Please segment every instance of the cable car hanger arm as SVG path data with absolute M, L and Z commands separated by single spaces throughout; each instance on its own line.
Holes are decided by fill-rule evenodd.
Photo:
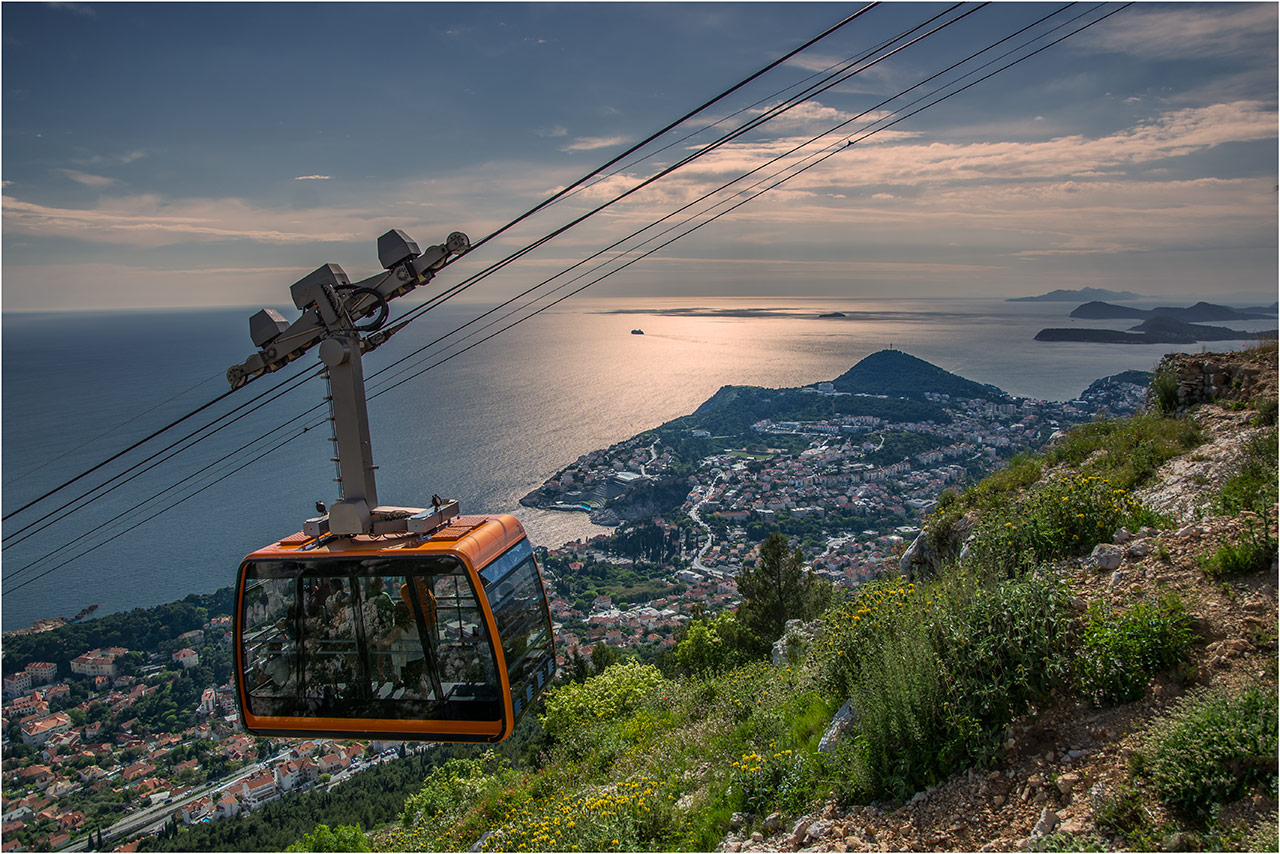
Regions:
M 445 243 L 421 249 L 404 231 L 395 228 L 378 238 L 379 259 L 386 271 L 353 284 L 338 264 L 326 264 L 292 285 L 290 290 L 294 305 L 303 313 L 291 324 L 275 309 L 264 308 L 250 318 L 250 337 L 258 350 L 243 362 L 228 369 L 227 379 L 233 389 L 239 388 L 261 375 L 281 369 L 333 334 L 372 332 L 361 344 L 364 353 L 384 343 L 390 333 L 380 336 L 376 333 L 386 319 L 388 302 L 430 281 L 450 257 L 463 254 L 470 249 L 469 239 L 461 231 L 450 234 Z M 376 313 L 380 318 L 368 326 L 356 326 L 357 321 Z
M 233 390 L 257 377 L 278 370 L 316 346 L 327 373 L 331 414 L 340 497 L 324 516 L 306 520 L 303 531 L 312 537 L 425 531 L 440 527 L 459 514 L 457 501 L 434 501 L 432 511 L 411 508 L 378 506 L 361 355 L 383 344 L 399 327 L 381 330 L 389 314 L 388 302 L 431 280 L 450 256 L 464 254 L 470 247 L 468 237 L 460 232 L 451 233 L 445 243 L 422 250 L 404 231 L 391 230 L 378 239 L 379 259 L 386 271 L 353 284 L 339 265 L 326 264 L 294 283 L 290 289 L 295 307 L 303 313 L 291 324 L 273 309 L 262 309 L 250 318 L 250 336 L 258 351 L 226 372 Z M 374 315 L 373 322 L 361 325 L 359 321 Z

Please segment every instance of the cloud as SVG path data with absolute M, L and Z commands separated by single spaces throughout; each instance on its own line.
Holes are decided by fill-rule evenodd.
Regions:
M 831 54 L 801 53 L 787 60 L 786 65 L 812 72 L 824 72 L 841 63 L 846 62 L 846 58 Z
M 595 137 L 581 138 L 561 148 L 562 151 L 588 151 L 615 146 L 628 141 L 628 137 L 618 136 L 611 137 Z
M 1276 44 L 1277 8 L 1276 4 L 1212 3 L 1200 5 L 1179 5 L 1168 7 L 1137 5 L 1131 10 L 1116 16 L 1107 27 L 1098 29 L 1089 41 L 1080 43 L 1087 47 L 1131 54 L 1146 59 L 1170 59 L 1209 58 L 1238 59 L 1242 56 L 1274 56 Z
M 55 9 L 61 9 L 85 17 L 96 17 L 96 12 L 89 4 L 70 2 L 49 2 L 49 7 Z
M 1169 111 L 1121 132 L 1093 138 L 1077 134 L 1041 140 L 970 143 L 916 143 L 899 137 L 890 144 L 852 146 L 796 180 L 793 186 L 931 186 L 978 180 L 996 181 L 1064 178 L 1147 164 L 1200 152 L 1228 143 L 1276 139 L 1277 113 L 1257 102 L 1244 101 Z M 725 147 L 715 160 L 700 168 L 726 172 L 757 165 L 794 141 L 775 140 L 760 144 Z
M 331 176 L 316 174 L 311 175 L 297 176 L 293 180 L 331 180 Z
M 806 128 L 811 126 L 828 127 L 847 121 L 855 115 L 822 104 L 816 101 L 806 101 L 791 108 L 774 119 L 770 120 L 768 126 L 773 129 Z M 755 115 L 761 115 L 776 108 L 778 103 L 750 111 Z M 884 116 L 882 112 L 876 115 L 865 117 L 864 121 L 873 121 L 879 116 Z
M 1272 176 L 1182 179 L 1182 159 L 1226 144 L 1276 139 L 1276 111 L 1258 102 L 1244 101 L 1166 111 L 1110 134 L 1071 134 L 1021 141 L 927 144 L 906 136 L 850 147 L 763 196 L 727 214 L 721 225 L 701 231 L 691 242 L 714 252 L 756 251 L 760 246 L 809 246 L 828 255 L 846 233 L 862 246 L 955 245 L 1020 263 L 1056 257 L 1117 255 L 1139 252 L 1222 251 L 1231 247 L 1253 249 L 1275 246 L 1276 215 Z M 726 146 L 611 208 L 607 218 L 612 228 L 639 227 L 699 197 L 735 175 L 762 164 L 804 139 L 786 137 Z M 618 174 L 583 191 L 583 198 L 600 202 L 639 182 L 639 174 Z M 736 186 L 714 198 L 720 211 L 742 198 Z M 756 183 L 779 168 L 775 163 L 744 183 Z M 599 227 L 597 221 L 569 239 L 575 243 Z M 678 213 L 663 229 L 692 212 Z
M 338 214 L 328 210 L 307 211 L 262 209 L 240 199 L 195 199 L 167 200 L 151 194 L 98 200 L 94 207 L 80 208 L 55 207 L 28 202 L 9 196 L 4 197 L 3 222 L 5 232 L 46 237 L 65 236 L 96 242 L 150 247 L 197 241 L 241 239 L 270 244 L 282 244 L 363 239 L 376 228 L 377 217 L 364 218 L 358 213 Z
M 74 161 L 80 165 L 94 167 L 127 165 L 148 156 L 148 152 L 141 150 L 134 150 L 123 154 L 113 155 L 106 155 L 96 154 L 85 157 L 79 158 Z
M 60 168 L 53 171 L 75 182 L 87 187 L 96 188 L 102 188 L 110 185 L 116 182 L 116 179 L 108 177 L 90 174 L 76 170 Z

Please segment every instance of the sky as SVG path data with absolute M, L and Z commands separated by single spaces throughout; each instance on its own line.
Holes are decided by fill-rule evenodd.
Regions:
M 355 279 L 377 272 L 376 238 L 400 227 L 425 247 L 460 229 L 477 241 L 657 130 L 862 8 L 846 3 L 179 3 L 4 3 L 0 10 L 0 131 L 3 195 L 1 304 L 5 311 L 287 305 L 289 284 L 324 263 L 338 263 Z M 1273 301 L 1277 282 L 1277 4 L 1136 4 L 997 75 L 849 146 L 843 141 L 974 65 L 967 65 L 882 106 L 887 99 L 1059 8 L 1055 3 L 962 6 L 970 15 L 884 59 L 586 220 L 467 292 L 466 298 L 494 302 L 549 277 L 728 181 L 841 124 L 833 156 L 590 288 L 592 297 L 1014 297 L 1063 288 L 1103 287 L 1171 300 Z M 878 6 L 640 152 L 651 154 L 502 234 L 445 270 L 436 284 L 448 286 L 552 231 L 780 101 L 786 89 L 946 11 L 949 4 L 889 3 Z M 1083 11 L 1094 18 L 1121 6 L 1081 4 L 1027 33 L 1033 35 Z M 1015 38 L 976 61 L 985 62 L 1020 42 Z

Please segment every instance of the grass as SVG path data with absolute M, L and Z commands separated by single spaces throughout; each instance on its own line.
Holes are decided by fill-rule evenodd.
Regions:
M 1256 435 L 1246 444 L 1243 455 L 1233 468 L 1213 502 L 1214 511 L 1224 515 L 1232 515 L 1245 511 L 1265 513 L 1274 505 L 1278 488 L 1277 465 L 1277 430 L 1270 429 Z
M 500 763 L 441 769 L 408 806 L 401 828 L 374 837 L 381 850 L 464 849 L 480 839 L 484 850 L 714 850 L 722 842 L 735 812 L 748 813 L 743 833 L 759 828 L 769 814 L 795 815 L 834 795 L 847 803 L 907 797 L 957 771 L 998 758 L 1013 721 L 1069 685 L 1104 703 L 1144 692 L 1152 672 L 1181 664 L 1192 637 L 1182 603 L 1174 597 L 1136 602 L 1121 611 L 1098 606 L 1081 621 L 1074 618 L 1068 590 L 1048 567 L 1055 560 L 1085 553 L 1118 529 L 1157 522 L 1130 494 L 1163 460 L 1198 443 L 1198 431 L 1189 420 L 1142 416 L 1122 422 L 1090 424 L 1074 432 L 1045 456 L 1022 457 L 969 492 L 940 501 L 935 534 L 974 508 L 983 511 L 967 561 L 917 585 L 889 578 L 864 585 L 824 616 L 820 633 L 802 658 L 776 669 L 763 662 L 702 668 L 680 678 L 635 663 L 612 668 L 580 684 L 560 686 L 548 694 L 543 724 L 554 739 L 537 771 L 516 773 Z M 1100 829 L 1157 848 L 1164 830 L 1150 821 L 1137 788 L 1104 806 Z M 854 722 L 832 755 L 816 749 L 833 714 L 848 699 L 855 711 Z M 1106 850 L 1106 839 L 1062 836 L 1044 840 L 1047 850 Z M 1071 464 L 1085 468 L 1081 474 L 1044 473 Z M 1153 752 L 1147 770 L 1162 767 Z
M 1118 527 L 1160 526 L 1164 522 L 1132 499 L 1133 490 L 1147 482 L 1162 464 L 1204 442 L 1204 433 L 1193 420 L 1146 412 L 1126 419 L 1097 421 L 1077 427 L 1040 455 L 1017 455 L 1001 470 L 966 492 L 959 501 L 940 507 L 925 527 L 940 541 L 966 510 L 977 509 L 983 513 L 977 540 L 969 549 L 984 573 L 1019 572 L 1045 561 L 1084 553 L 1100 542 L 1109 541 Z M 1072 472 L 1044 481 L 1045 473 L 1063 466 Z
M 1104 835 L 1131 850 L 1275 851 L 1276 813 L 1255 818 L 1251 827 L 1241 818 L 1225 818 L 1224 808 L 1256 792 L 1274 800 L 1277 793 L 1277 710 L 1273 679 L 1233 688 L 1204 689 L 1189 695 L 1150 726 L 1130 760 L 1130 776 L 1110 795 L 1095 806 L 1094 821 Z M 1045 850 L 1082 850 L 1077 848 L 1059 847 Z
M 962 502 L 964 506 L 985 510 L 999 507 L 1008 501 L 1010 497 L 1030 487 L 1040 479 L 1043 473 L 1044 465 L 1042 455 L 1018 453 L 1002 469 L 988 476 L 976 486 L 965 493 Z M 942 501 L 938 508 L 942 511 Z
M 841 794 L 848 798 L 904 797 L 936 782 L 958 768 L 987 761 L 997 753 L 1011 721 L 1067 675 L 1068 610 L 1064 590 L 1053 580 L 1031 577 L 982 581 L 954 568 L 922 587 L 891 581 L 870 585 L 850 602 L 828 616 L 823 680 L 831 694 L 850 697 L 857 714 L 857 732 L 840 761 L 849 765 Z
M 1047 561 L 1088 553 L 1099 542 L 1110 542 L 1120 526 L 1134 528 L 1161 522 L 1125 490 L 1097 475 L 1060 475 L 1032 489 L 1022 497 L 992 508 L 981 518 L 975 541 L 970 545 L 969 562 L 977 572 L 989 576 L 1000 576 L 1026 570 Z
M 1246 533 L 1237 541 L 1225 543 L 1199 560 L 1200 569 L 1211 578 L 1233 577 L 1268 570 L 1276 557 L 1277 542 L 1270 532 L 1270 519 L 1266 516 L 1260 517 L 1250 514 L 1245 517 Z
M 1204 442 L 1204 433 L 1193 419 L 1172 417 L 1163 414 L 1148 412 L 1125 419 L 1096 421 L 1076 428 L 1046 452 L 1046 465 L 1067 464 L 1083 474 L 1101 476 L 1118 488 L 1131 490 L 1144 484 L 1164 462 L 1187 451 Z
M 448 764 L 433 774 L 406 806 L 401 826 L 374 836 L 378 850 L 464 849 L 483 836 L 483 850 L 712 850 L 720 844 L 735 812 L 749 813 L 747 832 L 775 812 L 792 816 L 831 796 L 863 802 L 881 796 L 905 797 L 955 770 L 996 756 L 1012 721 L 1068 677 L 1071 617 L 1064 589 L 1052 580 L 1032 577 L 983 581 L 952 568 L 925 586 L 886 580 L 865 586 L 853 599 L 831 612 L 805 660 L 787 668 L 759 662 L 699 676 L 672 679 L 637 665 L 618 665 L 580 684 L 560 686 L 548 695 L 546 723 L 558 738 L 538 771 L 519 774 L 492 757 Z M 850 697 L 857 711 L 856 731 L 831 755 L 817 752 L 819 742 L 837 708 Z

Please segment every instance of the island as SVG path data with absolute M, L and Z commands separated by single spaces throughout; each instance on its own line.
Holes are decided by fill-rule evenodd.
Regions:
M 1117 306 L 1101 301 L 1092 301 L 1079 306 L 1070 313 L 1070 317 L 1082 319 L 1131 319 L 1165 317 L 1188 323 L 1198 323 L 1231 320 L 1269 319 L 1277 313 L 1273 310 L 1248 308 L 1241 310 L 1202 301 L 1188 307 L 1159 307 L 1147 310 L 1124 306 Z
M 1276 338 L 1276 330 L 1250 332 L 1223 327 L 1181 322 L 1166 316 L 1149 319 L 1127 331 L 1086 328 L 1046 328 L 1037 333 L 1034 340 L 1042 341 L 1140 344 L 1193 344 L 1201 342 L 1236 341 Z
M 1141 295 L 1127 291 L 1118 291 L 1089 287 L 1073 290 L 1059 289 L 1035 296 L 1008 298 L 1006 302 L 1074 302 L 1080 300 L 1125 300 L 1142 299 Z
M 1272 318 L 1275 312 L 1267 308 L 1236 309 L 1202 301 L 1187 307 L 1160 307 L 1147 310 L 1095 301 L 1078 306 L 1069 316 L 1082 319 L 1141 319 L 1142 322 L 1126 331 L 1083 327 L 1053 327 L 1040 330 L 1034 337 L 1035 341 L 1137 344 L 1193 344 L 1203 342 L 1238 341 L 1276 338 L 1276 330 L 1248 331 L 1225 327 L 1204 325 L 1205 321 L 1231 320 L 1246 321 Z

